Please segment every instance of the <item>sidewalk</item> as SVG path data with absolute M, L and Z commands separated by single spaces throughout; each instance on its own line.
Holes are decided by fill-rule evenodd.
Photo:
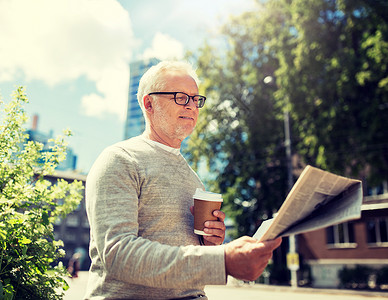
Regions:
M 326 289 L 304 288 L 294 288 L 287 286 L 279 286 L 259 284 L 250 285 L 250 284 L 237 285 L 232 282 L 225 286 L 206 286 L 205 291 L 209 299 L 210 300 L 231 300 L 240 299 L 249 300 L 253 299 L 278 300 L 325 300 L 329 298 L 332 300 L 366 300 L 371 299 L 375 300 L 380 299 L 388 299 L 388 292 L 357 291 L 353 290 Z M 84 271 L 85 272 L 79 272 L 78 278 L 73 279 L 69 278 L 67 281 L 70 287 L 68 291 L 65 292 L 64 300 L 82 300 L 85 293 L 88 277 L 88 272 Z
M 87 285 L 88 277 L 88 271 L 81 271 L 79 272 L 78 273 L 78 277 L 73 279 L 71 278 L 67 278 L 66 280 L 70 287 L 65 293 L 63 300 L 81 300 L 85 294 Z

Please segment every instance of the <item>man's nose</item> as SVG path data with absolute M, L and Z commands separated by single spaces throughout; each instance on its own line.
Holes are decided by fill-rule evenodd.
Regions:
M 191 109 L 195 109 L 197 108 L 193 98 L 190 98 L 189 101 L 185 106 L 186 108 Z

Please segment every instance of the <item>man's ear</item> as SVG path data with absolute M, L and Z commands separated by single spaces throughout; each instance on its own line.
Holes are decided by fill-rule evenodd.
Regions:
M 151 97 L 148 95 L 146 95 L 143 97 L 143 101 L 144 107 L 147 112 L 151 112 L 152 108 L 152 104 Z

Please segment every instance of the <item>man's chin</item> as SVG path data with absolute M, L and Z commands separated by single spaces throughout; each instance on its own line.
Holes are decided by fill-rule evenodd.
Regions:
M 182 141 L 192 134 L 192 133 L 194 130 L 194 128 L 181 128 L 177 130 L 176 133 L 179 139 Z

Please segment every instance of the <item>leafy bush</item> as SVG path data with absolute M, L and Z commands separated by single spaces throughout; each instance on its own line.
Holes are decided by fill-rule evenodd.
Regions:
M 55 185 L 44 179 L 44 176 L 53 174 L 57 165 L 65 159 L 66 142 L 63 135 L 52 141 L 48 151 L 43 151 L 43 144 L 27 140 L 28 137 L 23 127 L 27 119 L 23 107 L 28 101 L 23 88 L 19 87 L 15 92 L 11 101 L 7 104 L 0 102 L 1 111 L 0 134 L 0 279 L 0 299 L 63 299 L 63 291 L 69 287 L 63 277 L 68 273 L 62 265 L 54 266 L 58 259 L 64 255 L 64 250 L 60 248 L 63 242 L 54 240 L 53 229 L 53 224 L 57 218 L 63 217 L 76 208 L 82 198 L 82 183 L 77 181 L 70 183 L 60 179 Z M 70 131 L 64 134 L 70 136 Z
M 354 268 L 349 268 L 345 267 L 339 271 L 340 287 L 347 288 L 352 288 L 363 289 L 368 288 L 368 283 L 369 277 L 372 273 L 372 269 L 366 266 L 362 266 L 358 265 Z
M 388 285 L 388 267 L 383 267 L 377 271 L 376 278 L 376 283 L 378 286 L 383 285 Z

